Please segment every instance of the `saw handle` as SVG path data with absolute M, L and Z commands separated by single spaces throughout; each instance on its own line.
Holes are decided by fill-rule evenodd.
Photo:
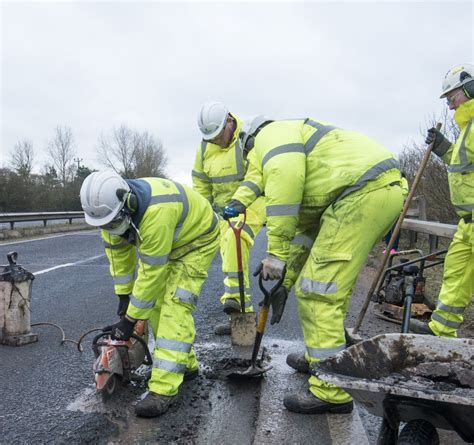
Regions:
M 138 341 L 144 349 L 145 355 L 145 359 L 143 363 L 147 365 L 153 365 L 153 360 L 148 347 L 147 343 L 139 336 L 133 333 L 130 338 L 132 338 Z M 105 331 L 100 333 L 94 337 L 92 341 L 92 345 L 94 352 L 98 355 L 96 351 L 98 351 L 97 346 L 105 346 L 108 344 L 102 343 L 98 343 L 99 339 L 106 336 L 110 336 L 112 332 L 110 331 Z M 123 346 L 125 346 L 127 342 L 123 342 Z

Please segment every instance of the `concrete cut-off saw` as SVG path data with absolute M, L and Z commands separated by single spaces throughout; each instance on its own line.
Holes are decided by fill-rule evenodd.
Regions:
M 127 384 L 131 381 L 144 380 L 144 378 L 134 372 L 142 365 L 152 365 L 153 361 L 147 345 L 148 337 L 147 321 L 139 320 L 135 327 L 134 333 L 128 341 L 124 341 L 112 340 L 110 336 L 111 332 L 106 331 L 96 335 L 92 342 L 95 359 L 93 366 L 96 388 L 101 395 L 105 402 L 123 385 Z

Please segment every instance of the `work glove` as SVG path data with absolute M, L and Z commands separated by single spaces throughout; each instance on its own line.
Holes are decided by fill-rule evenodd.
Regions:
M 232 200 L 223 208 L 222 213 L 223 218 L 226 220 L 236 217 L 241 213 L 244 213 L 245 209 L 246 209 L 244 205 L 237 200 Z
M 112 325 L 104 327 L 102 330 L 104 332 L 111 331 L 111 338 L 114 340 L 128 341 L 133 333 L 136 320 L 132 321 L 125 316 L 119 320 L 120 321 Z
M 119 303 L 117 311 L 117 316 L 122 317 L 125 315 L 128 308 L 129 303 L 130 299 L 129 295 L 116 295 L 119 299 Z
M 270 303 L 272 310 L 272 314 L 270 324 L 273 325 L 280 322 L 281 318 L 283 314 L 286 303 L 288 296 L 288 292 L 286 288 L 282 285 L 274 292 L 270 299 Z
M 433 127 L 428 130 L 427 135 L 425 141 L 426 144 L 430 144 L 434 142 L 433 146 L 433 150 L 436 154 L 443 155 L 449 149 L 452 144 L 440 131 Z
M 286 264 L 285 262 L 272 255 L 270 255 L 262 261 L 262 265 L 261 272 L 263 280 L 278 280 L 282 278 L 284 269 Z

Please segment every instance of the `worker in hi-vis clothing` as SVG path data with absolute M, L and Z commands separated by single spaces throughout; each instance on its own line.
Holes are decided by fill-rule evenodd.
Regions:
M 193 315 L 203 283 L 219 245 L 219 230 L 218 219 L 208 202 L 190 188 L 170 180 L 159 178 L 146 178 L 126 181 L 114 172 L 103 171 L 90 174 L 84 181 L 80 191 L 81 202 L 87 224 L 101 228 L 116 294 L 120 297 L 119 312 L 123 317 L 116 323 L 103 329 L 112 330 L 112 339 L 125 340 L 130 338 L 137 320 L 149 320 L 155 339 L 151 376 L 148 383 L 149 393 L 135 407 L 136 415 L 146 417 L 155 417 L 165 412 L 175 398 L 183 380 L 194 377 L 198 374 L 198 364 L 193 347 L 195 332 Z
M 439 336 L 457 337 L 457 331 L 463 320 L 464 311 L 471 301 L 474 290 L 474 227 L 473 223 L 474 203 L 474 64 L 464 64 L 456 66 L 449 70 L 443 81 L 441 98 L 446 98 L 450 110 L 455 110 L 454 117 L 461 131 L 455 143 L 450 143 L 437 128 L 429 128 L 426 143 L 434 142 L 433 151 L 448 164 L 448 179 L 452 204 L 460 218 L 456 232 L 445 257 L 443 281 L 436 309 L 432 314 L 428 325 L 416 320 L 411 320 L 410 326 L 414 332 L 432 334 Z
M 192 173 L 193 189 L 197 191 L 211 203 L 215 211 L 220 215 L 222 209 L 240 185 L 247 187 L 249 193 L 253 193 L 254 201 L 247 209 L 246 216 L 246 222 L 241 233 L 242 258 L 244 275 L 246 311 L 253 311 L 249 289 L 248 266 L 249 252 L 257 235 L 265 221 L 265 202 L 258 189 L 253 189 L 250 183 L 242 182 L 246 173 L 248 164 L 247 159 L 248 151 L 242 149 L 238 136 L 243 122 L 234 114 L 229 112 L 224 104 L 217 102 L 209 102 L 202 106 L 198 116 L 198 125 L 202 135 L 202 140 L 198 147 L 195 162 Z M 228 316 L 232 313 L 241 311 L 239 288 L 236 242 L 234 233 L 226 221 L 220 219 L 222 269 L 224 276 L 224 293 L 220 299 L 223 306 L 223 310 Z M 230 335 L 230 323 L 227 319 L 226 323 L 219 323 L 213 328 L 216 335 Z M 233 225 L 242 223 L 243 217 L 231 219 Z
M 262 262 L 263 279 L 280 280 L 286 266 L 285 288 L 290 289 L 296 280 L 296 294 L 306 349 L 306 354 L 289 354 L 287 364 L 300 371 L 309 372 L 309 365 L 331 356 L 346 348 L 344 324 L 352 289 L 372 247 L 383 238 L 401 212 L 404 198 L 398 162 L 390 151 L 364 135 L 355 132 L 337 128 L 312 118 L 272 121 L 258 116 L 241 134 L 243 147 L 253 147 L 249 157 L 250 166 L 244 181 L 266 196 L 268 255 Z M 309 380 L 309 391 L 298 391 L 284 395 L 284 404 L 289 410 L 301 413 L 350 413 L 354 407 L 351 396 L 341 388 L 311 376 Z M 233 216 L 251 204 L 255 196 L 248 187 L 240 187 L 224 210 L 224 215 Z M 281 293 L 279 301 L 272 301 L 281 313 L 287 293 Z

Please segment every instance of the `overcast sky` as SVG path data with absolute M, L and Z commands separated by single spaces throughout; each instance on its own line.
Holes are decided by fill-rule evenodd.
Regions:
M 230 110 L 243 117 L 261 113 L 277 118 L 309 116 L 370 135 L 398 153 L 409 140 L 422 141 L 420 129 L 433 114 L 441 114 L 445 102 L 438 99 L 444 74 L 453 65 L 474 60 L 474 17 L 472 1 L 324 2 L 116 2 L 5 2 L 1 3 L 1 129 L 0 166 L 7 166 L 13 145 L 20 139 L 30 139 L 35 147 L 37 172 L 47 161 L 45 148 L 58 124 L 72 127 L 78 157 L 89 167 L 100 168 L 95 149 L 100 134 L 122 124 L 141 130 L 148 130 L 162 140 L 169 158 L 168 173 L 175 180 L 189 183 L 196 147 L 200 139 L 196 117 L 201 104 L 209 99 L 225 102 Z

